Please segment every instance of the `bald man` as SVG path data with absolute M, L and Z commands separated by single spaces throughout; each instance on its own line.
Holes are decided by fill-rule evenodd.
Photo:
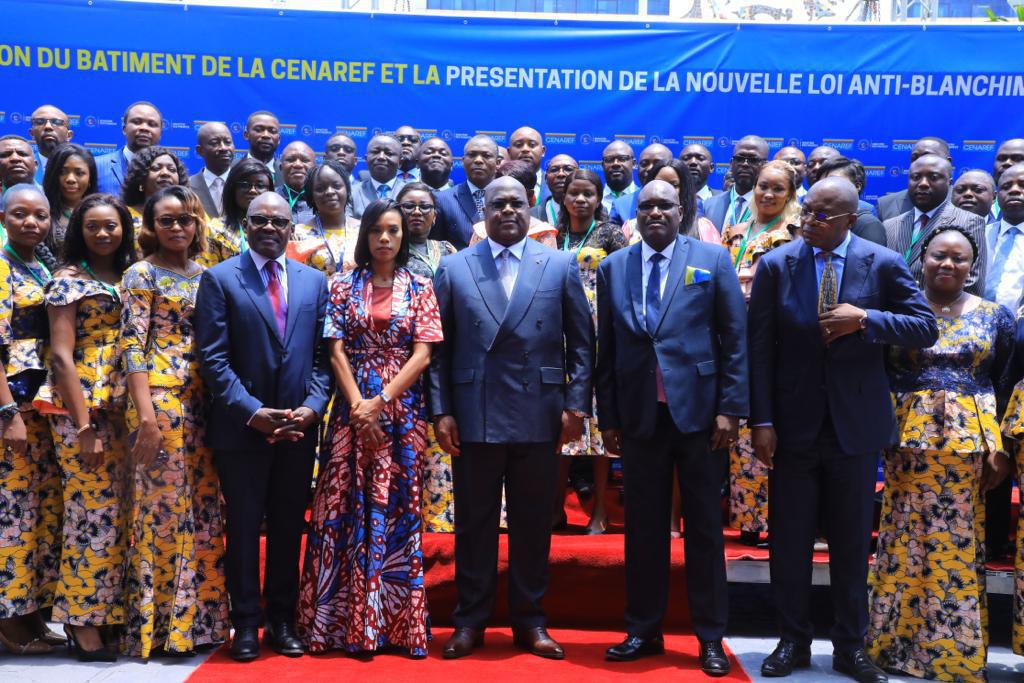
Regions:
M 371 139 L 367 145 L 365 159 L 370 176 L 352 187 L 352 216 L 360 219 L 366 206 L 378 199 L 388 198 L 393 199 L 405 183 L 397 176 L 399 169 L 401 153 L 401 145 L 397 139 L 389 135 L 377 135 Z
M 635 156 L 632 147 L 620 140 L 615 140 L 606 146 L 602 154 L 602 167 L 605 183 L 605 190 L 602 202 L 606 212 L 610 214 L 614 201 L 623 196 L 629 195 L 639 189 L 634 180 Z
M 720 231 L 729 226 L 749 219 L 753 205 L 753 189 L 760 170 L 768 158 L 770 149 L 767 141 L 757 135 L 746 135 L 735 144 L 730 164 L 730 170 L 734 184 L 729 190 L 704 202 L 704 210 L 706 217 L 710 219 Z
M 314 215 L 312 209 L 312 197 L 307 197 L 305 191 L 305 182 L 308 172 L 316 166 L 316 154 L 309 145 L 302 141 L 297 140 L 290 143 L 285 147 L 279 160 L 281 182 L 275 190 L 287 200 L 291 208 L 294 224 L 312 225 L 314 221 Z
M 208 122 L 201 127 L 197 134 L 196 154 L 204 160 L 204 169 L 189 177 L 189 185 L 201 200 L 207 214 L 212 217 L 221 217 L 223 208 L 222 199 L 228 173 L 234 160 L 235 150 L 232 134 L 225 124 L 218 122 Z
M 488 135 L 477 135 L 466 142 L 463 151 L 463 166 L 466 176 L 466 180 L 436 195 L 436 218 L 431 233 L 433 239 L 446 240 L 459 249 L 467 247 L 472 239 L 474 223 L 483 219 L 485 189 L 495 177 L 498 150 L 495 141 Z
M 53 105 L 47 104 L 39 107 L 31 114 L 29 134 L 36 146 L 37 152 L 37 163 L 36 182 L 41 183 L 44 174 L 47 161 L 58 145 L 71 141 L 73 134 L 68 116 L 61 110 Z
M 514 160 L 521 160 L 530 164 L 537 176 L 537 186 L 542 186 L 543 182 L 541 167 L 546 150 L 542 135 L 533 128 L 524 125 L 513 132 L 509 139 L 508 151 L 509 159 Z
M 672 160 L 673 156 L 671 150 L 659 143 L 654 143 L 644 148 L 639 156 L 638 167 L 639 186 L 636 191 L 628 195 L 621 196 L 613 202 L 609 220 L 620 225 L 636 217 L 636 210 L 639 193 L 639 188 L 643 188 L 651 179 L 650 174 L 651 168 L 657 163 L 666 164 Z
M 780 641 L 760 670 L 765 677 L 787 677 L 795 669 L 809 667 L 813 625 L 810 613 L 813 544 L 820 523 L 828 539 L 834 624 L 831 633 L 834 669 L 863 682 L 882 683 L 888 679 L 864 650 L 868 621 L 867 577 L 879 452 L 891 445 L 896 425 L 885 362 L 887 345 L 926 349 L 939 337 L 935 319 L 901 255 L 855 236 L 850 229 L 857 221 L 858 192 L 846 178 L 826 177 L 815 183 L 805 197 L 801 237 L 763 255 L 758 263 L 749 306 L 750 424 L 755 455 L 769 467 L 769 526 L 771 530 L 771 580 L 780 627 Z

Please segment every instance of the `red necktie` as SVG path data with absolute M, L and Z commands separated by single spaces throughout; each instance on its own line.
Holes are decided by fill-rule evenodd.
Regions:
M 287 302 L 278 275 L 278 270 L 279 264 L 275 261 L 267 261 L 264 268 L 267 272 L 267 291 L 274 313 L 275 319 L 281 338 L 284 339 L 286 328 Z

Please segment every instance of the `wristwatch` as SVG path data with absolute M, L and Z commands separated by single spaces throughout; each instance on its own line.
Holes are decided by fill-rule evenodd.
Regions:
M 863 316 L 859 320 L 859 326 L 861 331 L 865 330 L 867 325 L 868 317 L 868 313 L 865 309 Z
M 19 411 L 17 402 L 11 402 L 0 407 L 0 421 L 8 421 L 14 417 Z
M 386 404 L 392 402 L 392 398 L 383 388 L 378 395 Z

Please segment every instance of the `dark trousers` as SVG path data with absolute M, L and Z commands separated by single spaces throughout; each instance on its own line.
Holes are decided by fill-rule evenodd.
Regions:
M 455 573 L 458 601 L 453 617 L 454 626 L 483 630 L 492 614 L 497 580 L 497 561 L 502 482 L 505 482 L 509 559 L 509 611 L 513 628 L 524 629 L 547 625 L 541 603 L 547 589 L 552 514 L 558 471 L 558 459 L 555 442 L 500 444 L 470 443 L 463 442 L 460 456 L 452 458 L 455 517 Z
M 702 642 L 723 638 L 728 618 L 728 594 L 722 529 L 721 484 L 726 461 L 722 451 L 711 453 L 709 431 L 684 434 L 677 429 L 665 404 L 658 404 L 655 433 L 647 439 L 624 438 L 622 460 L 625 497 L 626 630 L 629 635 L 647 638 L 660 634 L 669 594 L 670 557 L 670 525 L 673 466 L 678 468 L 685 533 L 686 586 L 694 632 Z
M 1010 475 L 1001 484 L 986 494 L 986 516 L 985 533 L 986 545 L 992 549 L 1001 556 L 1004 548 L 1009 541 L 1010 531 L 1012 485 L 1014 477 Z
M 293 621 L 298 597 L 300 546 L 305 524 L 304 516 L 312 481 L 315 440 L 308 438 L 298 443 L 287 443 L 246 450 L 217 450 L 215 460 L 226 505 L 226 580 L 231 603 L 231 619 L 234 627 L 257 626 L 261 621 L 259 573 L 260 529 L 262 521 L 266 518 L 266 550 L 263 592 L 267 622 Z
M 809 607 L 812 578 L 813 545 L 820 521 L 829 544 L 831 593 L 834 612 L 834 622 L 831 637 L 836 652 L 849 653 L 865 646 L 868 614 L 867 578 L 878 453 L 846 454 L 841 450 L 830 419 L 826 418 L 814 445 L 803 451 L 777 450 L 769 477 L 770 570 L 772 587 L 780 624 L 780 637 L 802 645 L 809 645 L 814 634 Z

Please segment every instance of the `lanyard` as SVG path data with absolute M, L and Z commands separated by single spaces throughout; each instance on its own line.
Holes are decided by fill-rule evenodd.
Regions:
M 286 192 L 288 201 L 291 209 L 294 210 L 295 205 L 304 198 L 304 189 L 297 192 L 293 191 L 288 185 L 284 185 Z
M 735 188 L 730 188 L 730 203 L 732 220 L 728 225 L 734 225 L 738 223 L 741 223 L 750 218 L 751 213 L 749 203 L 747 201 L 747 205 L 738 220 L 736 219 L 735 212 L 735 205 L 736 199 L 740 196 L 736 193 Z
M 240 223 L 237 228 L 239 236 L 239 254 L 245 252 L 248 248 L 248 244 L 244 228 Z
M 47 281 L 53 277 L 46 265 L 40 261 L 36 264 L 41 267 L 46 274 L 48 280 L 43 280 L 34 269 L 29 266 L 16 252 L 8 243 L 4 248 L 6 252 L 12 256 L 29 274 L 41 287 L 45 287 Z
M 97 277 L 84 258 L 80 263 L 81 267 L 113 298 L 115 302 L 120 302 L 120 298 L 117 292 L 116 288 L 104 282 Z
M 582 240 L 577 244 L 576 248 L 571 251 L 577 255 L 582 247 L 583 247 L 593 231 L 596 225 L 596 220 L 592 220 L 590 225 Z M 570 251 L 568 246 L 571 233 L 567 230 L 563 243 L 562 251 Z
M 316 216 L 316 220 L 319 231 L 325 247 L 331 259 L 334 263 L 336 271 L 340 271 L 342 268 L 342 263 L 340 259 L 344 259 L 345 240 L 343 236 L 340 257 L 341 258 L 336 258 L 331 247 L 328 239 L 326 230 L 323 226 L 322 222 L 319 216 Z M 343 228 L 343 235 L 347 232 L 347 226 Z
M 912 229 L 912 233 L 910 245 L 906 251 L 904 257 L 905 262 L 909 263 L 910 259 L 910 255 L 914 247 L 923 235 L 927 226 L 927 222 L 924 227 L 923 225 L 920 230 L 918 230 L 915 236 Z
M 555 209 L 556 203 L 552 197 L 548 202 L 546 206 L 547 212 L 549 219 L 549 223 L 552 225 L 557 225 L 557 215 Z
M 747 234 L 741 243 L 740 248 L 734 260 L 734 269 L 738 269 L 740 262 L 745 254 L 749 241 L 758 237 L 766 231 L 772 226 L 781 220 L 781 214 L 765 225 L 757 234 L 750 236 L 748 227 Z

